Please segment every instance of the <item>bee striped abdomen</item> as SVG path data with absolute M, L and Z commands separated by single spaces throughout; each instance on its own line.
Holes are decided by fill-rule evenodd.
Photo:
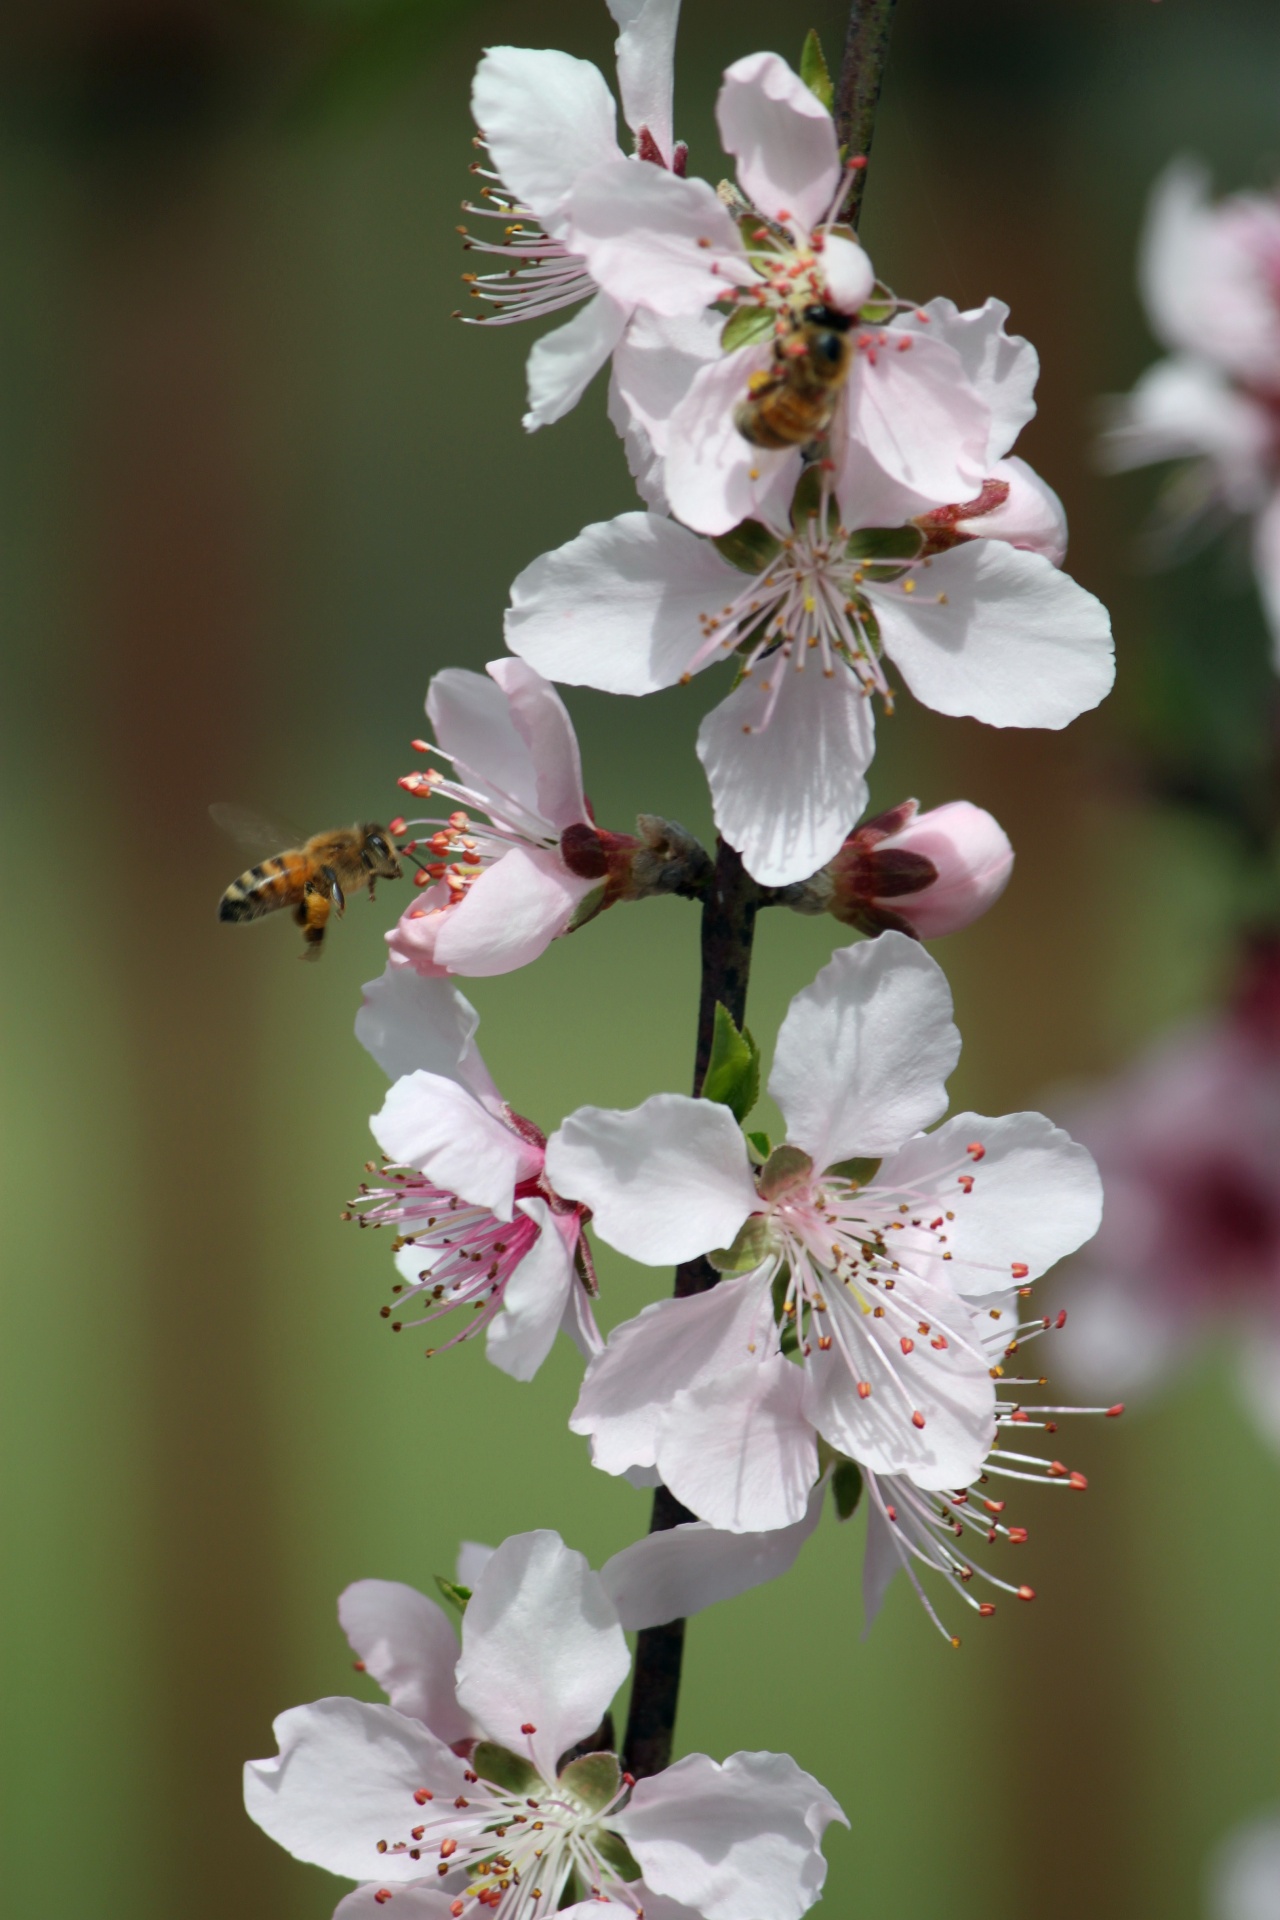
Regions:
M 245 871 L 226 890 L 219 904 L 219 919 L 225 921 L 245 921 L 260 917 L 295 902 L 301 898 L 309 866 L 307 859 L 299 852 L 290 852 L 269 859 Z

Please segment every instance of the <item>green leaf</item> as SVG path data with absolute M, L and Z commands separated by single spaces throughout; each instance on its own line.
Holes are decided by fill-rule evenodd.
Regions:
M 863 1490 L 863 1477 L 858 1465 L 852 1459 L 842 1458 L 836 1466 L 832 1478 L 832 1494 L 838 1517 L 842 1521 L 848 1520 L 857 1509 Z
M 792 499 L 790 518 L 797 532 L 804 533 L 807 522 L 819 518 L 821 512 L 824 476 L 821 463 L 813 461 L 803 469 Z M 827 497 L 827 532 L 834 535 L 839 523 L 839 507 L 834 495 L 828 488 Z
M 464 1614 L 471 1595 L 471 1589 L 460 1585 L 437 1574 L 435 1578 L 437 1586 L 447 1603 L 456 1609 L 459 1614 Z
M 480 1777 L 491 1784 L 523 1797 L 527 1797 L 544 1788 L 540 1776 L 528 1760 L 495 1743 L 483 1741 L 478 1743 L 471 1754 L 470 1765 Z
M 590 1811 L 599 1812 L 617 1796 L 621 1782 L 620 1767 L 614 1754 L 601 1752 L 584 1756 L 570 1763 L 559 1776 L 559 1785 Z
M 746 1139 L 754 1157 L 758 1158 L 762 1166 L 768 1159 L 772 1150 L 770 1138 L 766 1131 L 746 1131 Z
M 758 521 L 746 519 L 723 535 L 714 537 L 713 543 L 724 559 L 740 570 L 753 575 L 763 572 L 780 551 L 781 543 L 771 531 Z
M 593 1834 L 592 1841 L 597 1854 L 623 1881 L 632 1882 L 641 1879 L 641 1869 L 620 1835 L 607 1830 Z
M 721 332 L 721 346 L 725 353 L 751 343 L 772 337 L 775 325 L 774 313 L 765 305 L 743 304 L 733 308 Z
M 806 37 L 801 54 L 799 72 L 804 83 L 827 110 L 832 111 L 834 103 L 834 90 L 831 77 L 817 31 L 811 27 Z
M 711 1055 L 701 1089 L 701 1097 L 728 1106 L 740 1124 L 759 1098 L 760 1054 L 748 1031 L 739 1031 L 725 1007 L 718 1002 L 715 1009 L 714 1028 Z

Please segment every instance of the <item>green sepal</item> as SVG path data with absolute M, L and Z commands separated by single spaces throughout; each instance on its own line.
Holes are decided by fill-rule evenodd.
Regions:
M 811 1157 L 798 1147 L 784 1143 L 771 1152 L 760 1176 L 759 1187 L 762 1197 L 772 1200 L 790 1188 L 806 1183 L 813 1175 L 813 1162 Z
M 908 525 L 888 528 L 866 528 L 858 530 L 850 536 L 846 546 L 846 556 L 851 560 L 868 562 L 906 560 L 914 560 L 921 552 L 923 538 L 919 528 Z
M 882 283 L 877 281 L 870 295 L 859 311 L 859 318 L 864 325 L 884 325 L 896 315 L 897 306 L 893 293 Z M 847 229 L 843 229 L 851 238 L 857 238 Z M 833 227 L 832 232 L 843 231 Z
M 804 467 L 793 495 L 790 511 L 791 523 L 798 533 L 803 533 L 809 521 L 818 519 L 822 510 L 823 484 L 823 469 L 821 463 L 815 461 Z M 827 532 L 834 535 L 839 523 L 839 509 L 834 494 L 827 486 Z
M 464 1614 L 471 1595 L 471 1589 L 460 1585 L 440 1575 L 435 1575 L 435 1582 L 446 1602 L 460 1614 Z
M 616 1758 L 612 1753 L 600 1752 L 580 1757 L 566 1766 L 560 1775 L 558 1784 L 590 1811 L 597 1813 L 617 1797 L 621 1783 L 620 1767 Z
M 762 304 L 746 303 L 736 306 L 729 315 L 721 332 L 720 345 L 725 352 L 772 337 L 775 327 L 775 317 L 772 309 Z
M 603 883 L 593 889 L 580 900 L 565 930 L 568 933 L 578 930 L 599 914 L 602 907 L 607 886 Z
M 780 251 L 785 236 L 757 211 L 749 210 L 736 215 L 737 226 L 748 257 L 754 252 L 764 250 L 774 253 Z M 742 205 L 741 196 L 737 195 L 738 204 Z
M 632 1882 L 640 1880 L 642 1871 L 622 1837 L 608 1830 L 593 1834 L 592 1841 L 595 1852 L 623 1881 Z
M 806 36 L 801 53 L 799 71 L 802 81 L 828 111 L 832 111 L 834 103 L 834 89 L 830 73 L 816 29 L 811 28 Z
M 723 558 L 736 568 L 751 575 L 758 575 L 768 567 L 780 551 L 781 542 L 763 523 L 748 518 L 721 536 L 715 536 L 712 543 Z
M 856 1462 L 847 1458 L 842 1458 L 834 1469 L 831 1482 L 832 1495 L 838 1518 L 843 1522 L 852 1517 L 860 1502 L 863 1490 L 863 1476 Z
M 738 1030 L 724 1005 L 718 1002 L 715 1008 L 712 1050 L 701 1088 L 701 1097 L 726 1105 L 740 1124 L 754 1106 L 759 1096 L 760 1072 L 760 1054 L 748 1030 Z
M 537 1790 L 545 1791 L 544 1784 L 536 1770 L 529 1761 L 496 1743 L 481 1741 L 473 1748 L 469 1764 L 475 1773 L 490 1784 L 522 1797 L 532 1796 Z
M 753 1159 L 757 1159 L 762 1166 L 769 1158 L 772 1148 L 769 1135 L 762 1130 L 746 1131 L 745 1136 Z
M 798 1314 L 787 1315 L 784 1310 L 790 1282 L 789 1270 L 784 1267 L 774 1279 L 771 1290 L 774 1318 L 780 1330 L 780 1351 L 788 1357 L 799 1351 Z
M 722 1274 L 736 1274 L 752 1271 L 761 1266 L 776 1250 L 776 1237 L 770 1221 L 762 1215 L 753 1215 L 744 1223 L 730 1248 L 710 1251 L 706 1257 L 713 1269 Z
M 858 1187 L 864 1187 L 873 1180 L 882 1162 L 875 1158 L 851 1158 L 831 1165 L 825 1171 L 829 1174 L 848 1180 Z

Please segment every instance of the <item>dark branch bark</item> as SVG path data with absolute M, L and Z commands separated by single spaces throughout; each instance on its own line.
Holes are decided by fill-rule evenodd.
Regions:
M 839 139 L 850 158 L 868 159 L 884 73 L 896 0 L 853 0 L 837 85 L 834 112 Z M 859 223 L 867 170 L 865 164 L 853 173 L 844 213 L 855 229 Z
M 703 903 L 701 988 L 693 1092 L 699 1094 L 710 1057 L 716 1004 L 723 1004 L 740 1028 L 744 1021 L 756 916 L 761 905 L 774 903 L 774 890 L 762 891 L 745 871 L 736 851 L 719 841 L 714 876 Z M 639 1634 L 630 1709 L 624 1745 L 626 1767 L 638 1780 L 669 1765 L 678 1703 L 686 1621 L 679 1619 Z M 840 137 L 850 155 L 865 157 L 869 151 L 884 69 L 895 0 L 854 0 L 837 84 L 835 113 Z M 664 1531 L 696 1518 L 661 1484 L 655 1491 L 650 1532 Z M 703 1258 L 677 1268 L 674 1292 L 679 1299 L 708 1290 L 719 1277 Z M 866 170 L 862 166 L 852 174 L 847 216 L 857 225 Z

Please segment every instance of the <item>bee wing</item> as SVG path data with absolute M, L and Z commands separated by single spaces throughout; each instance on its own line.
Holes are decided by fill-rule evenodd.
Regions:
M 212 804 L 208 810 L 214 824 L 247 851 L 263 855 L 271 855 L 302 845 L 305 837 L 289 827 L 233 804 L 220 802 Z

